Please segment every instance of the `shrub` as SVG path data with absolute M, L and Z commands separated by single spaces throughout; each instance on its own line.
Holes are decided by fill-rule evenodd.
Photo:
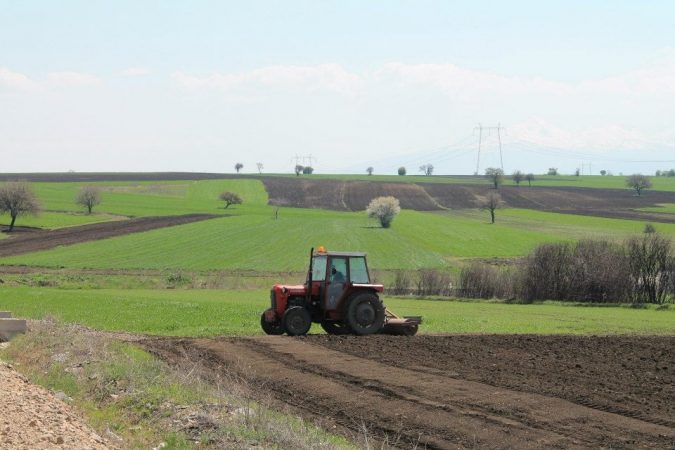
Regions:
M 371 200 L 366 210 L 369 217 L 378 219 L 383 228 L 389 228 L 394 218 L 400 211 L 399 201 L 394 197 L 389 196 L 385 197 L 378 197 Z
M 649 234 L 657 232 L 653 224 L 647 223 L 644 228 L 643 231 L 645 234 Z
M 541 245 L 527 258 L 522 270 L 521 277 L 520 296 L 528 301 L 537 300 L 561 300 L 607 302 L 617 302 L 626 301 L 631 290 L 629 280 L 629 267 L 621 247 L 605 241 L 590 241 L 586 240 L 573 244 L 562 243 Z
M 634 303 L 655 303 L 660 304 L 664 303 L 673 281 L 673 258 L 670 241 L 656 234 L 647 234 L 642 237 L 634 237 L 627 241 L 626 245 L 630 271 L 630 278 L 632 282 L 632 299 Z
M 478 298 L 489 299 L 493 298 L 510 299 L 514 297 L 515 287 L 515 278 L 509 273 L 486 264 L 478 262 L 474 262 L 469 265 L 461 269 L 459 280 L 459 296 L 470 298 Z
M 448 296 L 452 294 L 452 281 L 449 274 L 432 269 L 423 269 L 418 271 L 417 286 L 416 295 L 420 296 L 439 295 L 443 295 Z
M 388 290 L 392 295 L 404 295 L 409 294 L 411 290 L 412 280 L 410 275 L 410 271 L 406 270 L 397 270 L 394 274 L 394 278 L 393 282 L 391 286 Z
M 398 170 L 398 175 L 403 176 L 405 176 L 407 172 L 405 167 L 401 166 Z

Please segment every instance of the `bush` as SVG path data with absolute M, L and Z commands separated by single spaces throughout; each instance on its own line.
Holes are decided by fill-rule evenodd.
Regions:
M 407 172 L 405 167 L 401 166 L 403 167 L 399 167 L 398 171 L 398 175 L 403 176 L 405 176 Z
M 399 201 L 394 197 L 388 196 L 386 197 L 379 197 L 372 199 L 367 208 L 366 211 L 369 217 L 378 219 L 383 228 L 389 228 L 394 218 L 400 211 Z
M 410 271 L 406 270 L 397 270 L 394 275 L 394 279 L 392 285 L 388 290 L 392 295 L 406 295 L 412 292 L 411 291 L 412 279 L 410 275 Z
M 512 274 L 483 263 L 475 262 L 461 269 L 459 280 L 459 295 L 468 298 L 478 298 L 489 299 L 493 298 L 508 299 L 514 298 L 516 284 L 515 279 Z
M 449 274 L 432 269 L 423 269 L 418 271 L 416 296 L 427 296 L 431 295 L 448 296 L 452 295 L 452 281 Z
M 664 304 L 673 283 L 674 270 L 673 256 L 671 250 L 671 244 L 669 240 L 656 234 L 648 234 L 641 237 L 632 238 L 626 243 L 627 253 L 630 269 L 630 277 L 632 284 L 632 299 L 634 303 L 649 303 Z
M 630 293 L 630 269 L 622 247 L 605 241 L 593 241 L 585 240 L 572 245 L 565 243 L 540 245 L 526 260 L 521 272 L 520 296 L 526 300 L 564 300 L 598 302 L 618 302 L 627 301 Z

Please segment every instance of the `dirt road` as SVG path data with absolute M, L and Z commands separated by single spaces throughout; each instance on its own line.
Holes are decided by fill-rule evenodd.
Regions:
M 23 233 L 7 239 L 0 240 L 0 257 L 4 257 L 44 250 L 63 245 L 70 245 L 83 242 L 108 238 L 127 234 L 134 233 L 210 219 L 223 216 L 204 214 L 190 214 L 188 215 L 152 217 L 143 217 L 120 221 L 107 222 L 63 228 L 55 230 L 37 230 Z
M 349 435 L 366 433 L 378 441 L 405 448 L 417 445 L 421 448 L 675 448 L 675 423 L 672 404 L 675 376 L 672 348 L 675 344 L 675 338 L 595 338 L 516 336 L 419 336 L 412 338 L 383 336 L 361 337 L 310 336 L 306 338 L 277 337 L 205 339 L 154 339 L 144 342 L 149 349 L 174 364 L 199 367 L 205 377 L 215 380 L 234 373 L 252 383 L 254 396 L 271 400 L 275 406 L 288 408 L 329 429 L 340 430 Z

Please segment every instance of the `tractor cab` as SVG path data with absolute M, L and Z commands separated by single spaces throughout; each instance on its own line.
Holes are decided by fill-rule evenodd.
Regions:
M 375 292 L 383 292 L 383 286 L 371 284 L 366 259 L 366 253 L 348 252 L 326 252 L 322 246 L 313 255 L 305 286 L 311 286 L 312 296 L 320 305 L 320 309 L 325 319 L 336 319 L 350 294 L 355 289 L 370 289 Z

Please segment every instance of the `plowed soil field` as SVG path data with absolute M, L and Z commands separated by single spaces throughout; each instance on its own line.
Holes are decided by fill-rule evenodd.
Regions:
M 488 185 L 427 183 L 390 183 L 380 182 L 300 179 L 276 177 L 261 178 L 269 195 L 269 203 L 273 205 L 309 208 L 320 208 L 344 211 L 363 211 L 373 198 L 380 196 L 393 196 L 399 199 L 402 208 L 423 211 L 450 209 L 478 208 L 490 189 Z M 640 208 L 675 203 L 675 192 L 649 191 L 638 197 L 631 190 L 584 188 L 573 187 L 501 186 L 499 192 L 507 207 L 615 218 L 647 220 L 657 222 L 675 223 L 675 215 L 640 211 Z
M 122 235 L 189 223 L 223 216 L 204 214 L 189 214 L 191 215 L 150 217 L 145 217 L 119 221 L 107 222 L 63 228 L 55 230 L 44 230 L 34 229 L 30 231 L 24 231 L 7 239 L 0 240 L 0 257 L 10 256 L 44 250 L 63 245 L 69 245 L 88 241 L 108 238 Z
M 675 337 L 473 336 L 418 336 L 411 338 L 386 336 L 344 337 L 318 335 L 304 338 L 271 337 L 205 339 L 148 339 L 143 345 L 173 364 L 200 371 L 202 376 L 215 382 L 226 377 L 241 377 L 249 383 L 252 395 L 277 407 L 290 410 L 330 430 L 342 432 L 351 437 L 367 434 L 369 438 L 393 447 L 442 449 L 461 448 L 511 449 L 568 448 L 675 448 Z

